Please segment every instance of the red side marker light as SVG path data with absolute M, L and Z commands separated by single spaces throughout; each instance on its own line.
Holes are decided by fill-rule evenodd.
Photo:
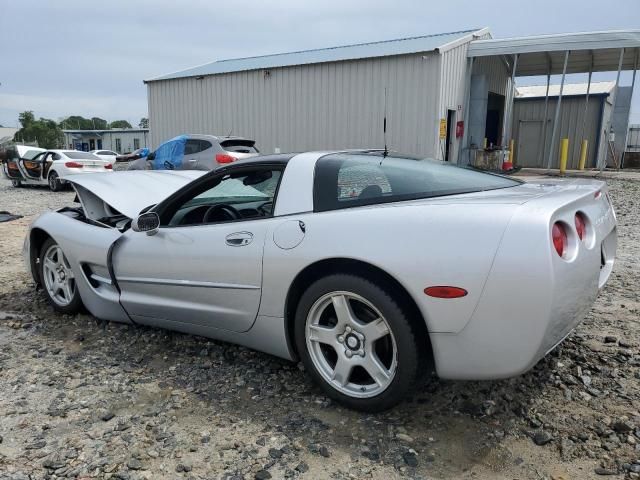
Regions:
M 450 286 L 432 286 L 424 289 L 424 293 L 429 296 L 437 298 L 444 298 L 448 299 L 453 298 L 458 298 L 466 296 L 468 292 L 462 288 Z
M 597 199 L 601 196 L 601 191 L 599 190 L 594 193 L 594 198 Z

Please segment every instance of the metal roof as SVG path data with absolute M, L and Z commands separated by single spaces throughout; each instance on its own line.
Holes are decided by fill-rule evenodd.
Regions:
M 620 53 L 620 49 L 625 48 L 622 70 L 630 70 L 634 68 L 640 45 L 640 30 L 607 31 L 572 33 L 498 39 L 478 40 L 471 42 L 467 53 L 468 57 L 505 56 L 519 54 L 516 76 L 526 76 L 562 73 L 565 51 L 570 51 L 567 69 L 567 73 L 587 73 L 591 67 L 593 71 L 617 71 Z
M 121 129 L 100 129 L 90 130 L 68 129 L 63 129 L 62 132 L 72 134 L 78 133 L 79 134 L 93 134 L 116 133 L 130 133 L 149 132 L 149 128 L 125 128 Z
M 532 86 L 516 86 L 516 98 L 520 99 L 545 97 L 546 93 L 546 85 L 536 85 Z M 589 91 L 590 95 L 609 95 L 615 87 L 615 81 L 609 81 L 607 82 L 592 82 Z M 588 83 L 576 83 L 574 84 L 565 84 L 563 88 L 563 96 L 584 96 L 587 92 Z M 559 96 L 560 86 L 556 84 L 549 87 L 549 97 L 555 97 Z
M 220 74 L 241 71 L 340 61 L 426 52 L 445 49 L 454 44 L 475 38 L 489 33 L 488 29 L 484 28 L 406 38 L 326 48 L 259 56 L 216 61 L 180 71 L 159 76 L 145 81 L 148 82 L 188 77 Z

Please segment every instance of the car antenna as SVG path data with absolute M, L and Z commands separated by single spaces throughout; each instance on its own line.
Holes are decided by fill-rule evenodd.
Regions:
M 233 126 L 232 126 L 227 136 L 228 137 L 230 137 L 233 130 Z
M 382 161 L 388 156 L 387 140 L 386 136 L 387 128 L 387 86 L 384 89 L 384 106 L 383 129 L 383 133 L 384 147 L 383 156 L 381 160 L 380 165 L 382 165 Z

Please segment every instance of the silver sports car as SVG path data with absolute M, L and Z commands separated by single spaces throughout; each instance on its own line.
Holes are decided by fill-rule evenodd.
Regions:
M 291 360 L 301 360 L 309 373 L 331 397 L 351 407 L 368 411 L 386 409 L 400 401 L 423 373 L 433 371 L 447 379 L 497 379 L 524 373 L 571 332 L 586 314 L 612 271 L 616 246 L 616 219 L 604 182 L 584 180 L 523 182 L 442 163 L 365 150 L 265 156 L 236 162 L 210 172 L 180 171 L 157 172 L 139 171 L 69 176 L 81 205 L 43 214 L 33 222 L 24 245 L 26 264 L 56 310 L 72 314 L 83 305 L 96 317 L 120 322 L 161 327 L 233 342 Z

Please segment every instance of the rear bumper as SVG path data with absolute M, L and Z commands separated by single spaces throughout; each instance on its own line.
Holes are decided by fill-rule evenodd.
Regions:
M 591 308 L 600 290 L 608 280 L 613 267 L 617 240 L 615 224 L 615 214 L 606 200 L 589 212 L 593 218 L 594 240 L 580 245 L 574 257 L 567 261 L 550 252 L 547 229 L 532 228 L 530 212 L 525 212 L 508 228 L 477 307 L 468 324 L 459 333 L 430 333 L 438 376 L 443 378 L 466 380 L 500 379 L 522 374 L 531 368 L 570 333 L 584 318 Z M 576 209 L 568 208 L 547 220 L 552 222 L 563 215 L 572 219 Z M 544 235 L 532 232 L 544 231 Z

